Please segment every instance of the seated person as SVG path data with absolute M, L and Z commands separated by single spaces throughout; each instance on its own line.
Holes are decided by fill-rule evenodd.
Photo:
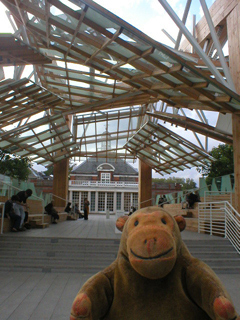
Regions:
M 59 216 L 57 211 L 56 210 L 53 205 L 54 201 L 53 199 L 49 204 L 45 206 L 45 211 L 49 216 L 50 214 L 52 218 L 51 219 L 53 224 L 56 224 L 57 223 L 56 220 L 59 220 Z
M 31 226 L 27 223 L 28 219 L 28 210 L 29 208 L 27 204 L 27 200 L 32 194 L 32 190 L 30 189 L 26 189 L 28 190 L 18 192 L 17 195 L 17 196 L 19 200 L 15 202 L 14 202 L 13 206 L 15 213 L 21 217 L 20 229 L 25 227 L 29 229 L 30 227 Z
M 13 207 L 13 203 L 19 202 L 17 201 L 19 200 L 18 197 L 15 195 L 13 195 L 9 201 L 8 199 L 5 203 L 4 217 L 10 218 L 11 222 L 12 222 L 12 226 L 11 230 L 12 232 L 16 232 L 20 231 L 20 225 L 21 219 L 20 215 L 17 215 L 14 210 Z
M 163 205 L 166 204 L 168 204 L 168 201 L 166 195 L 163 195 Z
M 68 214 L 72 214 L 73 212 L 72 211 L 71 204 L 69 201 L 64 211 L 68 213 Z
M 164 198 L 162 197 L 160 197 L 158 202 L 158 206 L 161 207 L 163 207 L 164 202 Z
M 83 216 L 80 211 L 77 203 L 75 203 L 74 208 L 74 213 L 79 215 L 79 219 L 82 219 L 83 217 Z
M 129 216 L 136 211 L 136 208 L 133 206 L 131 206 L 130 211 L 128 215 Z
M 194 204 L 197 202 L 200 202 L 200 199 L 199 194 L 195 194 L 191 192 L 188 197 L 188 200 L 189 208 L 192 209 L 194 208 Z

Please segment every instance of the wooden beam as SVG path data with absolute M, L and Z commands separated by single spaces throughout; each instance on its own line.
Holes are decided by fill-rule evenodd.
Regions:
M 152 204 L 152 170 L 147 164 L 140 160 L 139 161 L 139 208 L 142 208 L 153 205 Z
M 210 15 L 211 15 L 214 26 L 216 27 L 219 25 L 225 27 L 227 18 L 238 4 L 240 2 L 237 0 L 216 0 L 213 4 L 209 9 Z M 203 47 L 203 45 L 206 39 L 211 38 L 210 30 L 207 22 L 205 16 L 197 23 L 197 24 L 195 28 L 196 38 L 199 44 Z M 191 52 L 191 46 L 187 40 L 185 40 L 181 43 L 180 48 L 180 50 Z
M 236 88 L 236 92 L 240 94 L 240 4 L 238 0 L 238 3 L 232 11 L 227 18 L 228 39 L 229 51 L 229 61 L 231 74 Z M 236 209 L 239 213 L 240 209 L 240 116 L 237 115 L 232 116 L 233 138 L 234 162 L 235 201 Z

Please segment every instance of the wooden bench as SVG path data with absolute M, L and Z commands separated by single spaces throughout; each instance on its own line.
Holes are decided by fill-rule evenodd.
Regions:
M 49 226 L 50 223 L 51 225 L 51 216 L 44 214 L 44 220 L 42 223 L 42 215 L 40 214 L 30 214 L 29 217 L 28 221 L 32 228 L 45 228 Z M 11 220 L 7 218 L 4 218 L 3 233 L 6 233 L 11 231 Z M 68 214 L 65 212 L 61 212 L 63 213 L 59 213 L 59 218 L 58 222 L 62 222 L 67 220 L 67 218 Z M 3 218 L 0 218 L 0 227 L 1 225 L 1 219 Z

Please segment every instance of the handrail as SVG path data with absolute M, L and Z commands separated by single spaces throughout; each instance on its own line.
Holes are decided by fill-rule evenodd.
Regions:
M 56 195 L 52 193 L 50 193 L 50 195 L 57 198 L 62 200 L 66 202 L 66 204 L 71 201 L 69 201 L 69 200 Z
M 42 201 L 43 206 L 42 213 L 42 224 L 44 221 L 44 199 L 41 198 L 37 196 L 32 194 L 31 197 L 35 198 L 41 201 Z M 17 187 L 15 187 L 6 182 L 1 180 L 0 182 L 3 184 L 7 185 L 9 188 L 19 191 L 23 191 L 23 190 Z M 5 206 L 4 204 L 2 215 L 1 228 L 1 235 L 3 232 L 4 216 L 4 212 Z M 8 197 L 10 198 L 9 191 L 8 193 Z
M 228 239 L 239 254 L 240 254 L 240 215 L 232 205 L 227 201 L 219 201 L 215 202 L 203 202 L 198 204 L 198 230 L 199 234 L 202 231 L 210 233 L 210 235 L 215 234 L 222 236 Z
M 154 198 L 150 198 L 146 200 L 140 202 L 140 205 L 146 202 L 154 200 Z

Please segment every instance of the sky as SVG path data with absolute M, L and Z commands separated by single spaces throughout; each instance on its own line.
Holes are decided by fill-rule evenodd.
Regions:
M 119 1 L 109 0 L 94 0 L 99 4 L 145 33 L 155 40 L 173 47 L 173 43 L 169 39 L 161 30 L 164 29 L 176 40 L 179 29 L 168 15 L 158 0 L 123 0 Z M 196 22 L 203 16 L 203 14 L 199 0 L 192 0 L 192 2 L 186 25 L 191 32 L 192 28 L 192 22 L 193 14 L 196 14 Z M 0 4 L 0 33 L 14 32 L 5 13 L 6 9 L 1 2 Z M 172 174 L 171 176 L 187 178 L 191 178 L 198 184 L 200 175 L 194 167 L 192 169 L 181 171 L 176 174 Z M 188 0 L 167 0 L 173 9 L 178 15 L 181 18 L 183 14 L 187 1 Z M 209 151 L 213 147 L 219 144 L 216 140 L 209 139 Z M 209 8 L 214 1 L 215 0 L 205 0 Z M 177 132 L 185 137 L 186 133 L 183 129 Z M 153 177 L 163 177 L 153 171 Z M 35 166 L 36 170 L 41 170 L 43 167 Z M 168 125 L 167 126 L 170 130 L 174 129 L 169 125 Z M 212 119 L 213 123 L 217 119 Z M 137 166 L 136 162 L 133 166 Z M 167 178 L 169 176 L 163 176 Z

